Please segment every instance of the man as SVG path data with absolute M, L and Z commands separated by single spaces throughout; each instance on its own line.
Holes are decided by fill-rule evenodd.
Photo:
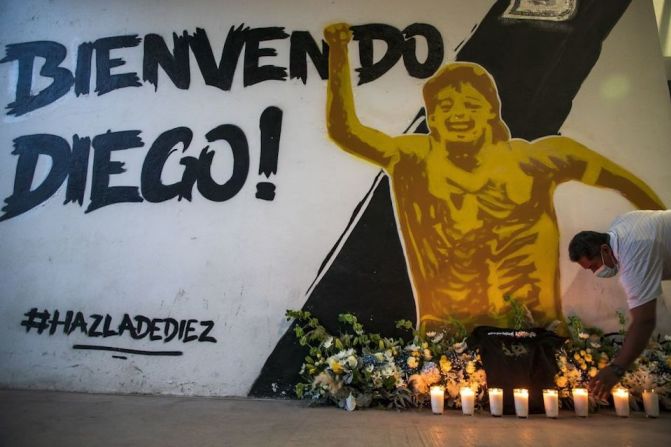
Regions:
M 456 318 L 469 327 L 481 324 L 502 324 L 506 306 L 505 296 L 512 296 L 525 303 L 540 324 L 562 319 L 558 277 L 558 228 L 553 202 L 554 189 L 563 181 L 577 180 L 590 185 L 612 188 L 622 193 L 638 208 L 661 208 L 661 202 L 645 183 L 626 170 L 569 138 L 554 136 L 529 142 L 511 138 L 508 128 L 500 117 L 500 102 L 494 81 L 484 68 L 474 63 L 449 63 L 427 81 L 423 90 L 430 135 L 389 136 L 360 122 L 355 110 L 347 46 L 352 37 L 348 24 L 334 24 L 325 29 L 325 38 L 329 46 L 329 74 L 327 92 L 327 126 L 330 137 L 344 150 L 383 168 L 391 180 L 396 213 L 418 306 L 418 320 L 422 329 L 441 327 Z
M 626 293 L 631 320 L 623 346 L 609 366 L 600 370 L 590 383 L 590 388 L 597 397 L 605 398 L 624 373 L 645 348 L 656 325 L 656 300 L 662 294 L 661 281 L 671 279 L 671 209 L 662 211 L 633 211 L 617 218 L 606 233 L 583 231 L 574 236 L 569 245 L 569 256 L 571 261 L 579 263 L 582 268 L 591 270 L 596 276 L 603 278 L 612 277 L 619 273 L 619 279 Z

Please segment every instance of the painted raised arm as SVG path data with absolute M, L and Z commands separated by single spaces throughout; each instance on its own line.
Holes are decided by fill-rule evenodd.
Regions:
M 342 23 L 327 26 L 324 31 L 324 37 L 329 46 L 329 74 L 327 88 L 327 104 L 326 119 L 329 136 L 344 150 L 361 157 L 382 167 L 388 167 L 398 150 L 394 139 L 390 136 L 362 124 L 357 115 L 354 100 L 350 71 L 348 44 L 353 37 L 349 25 Z

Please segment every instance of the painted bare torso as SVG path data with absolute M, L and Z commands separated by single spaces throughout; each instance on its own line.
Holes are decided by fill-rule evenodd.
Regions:
M 559 307 L 555 300 L 557 284 L 557 246 L 558 234 L 552 205 L 553 167 L 540 163 L 548 175 L 540 177 L 529 171 L 539 160 L 529 158 L 529 143 L 519 140 L 482 148 L 478 154 L 479 164 L 471 170 L 461 168 L 449 160 L 444 150 L 431 146 L 429 136 L 425 140 L 409 139 L 410 146 L 388 170 L 393 182 L 399 221 L 418 299 L 420 320 L 430 326 L 456 318 L 467 323 L 477 316 L 477 324 L 497 323 L 505 304 L 504 296 L 509 295 L 522 300 L 540 320 L 559 318 Z

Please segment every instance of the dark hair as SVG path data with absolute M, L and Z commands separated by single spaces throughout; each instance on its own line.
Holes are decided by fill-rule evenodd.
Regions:
M 603 233 L 591 231 L 581 231 L 575 235 L 569 244 L 569 257 L 572 262 L 578 262 L 583 256 L 591 260 L 598 256 L 600 252 L 600 247 L 604 244 L 609 244 L 610 237 L 607 233 Z
M 492 129 L 493 142 L 506 141 L 511 138 L 510 131 L 501 118 L 501 106 L 495 81 L 489 72 L 483 67 L 475 63 L 465 62 L 454 62 L 445 65 L 426 82 L 423 88 L 423 94 L 426 107 L 427 115 L 432 115 L 437 105 L 437 95 L 443 89 L 451 86 L 460 92 L 462 83 L 469 83 L 484 96 L 491 106 L 493 112 L 497 115 L 490 122 Z

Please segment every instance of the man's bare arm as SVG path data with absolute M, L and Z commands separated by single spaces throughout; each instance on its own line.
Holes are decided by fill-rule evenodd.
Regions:
M 325 28 L 324 35 L 329 47 L 329 75 L 327 87 L 327 110 L 326 117 L 329 136 L 344 150 L 383 167 L 388 167 L 398 156 L 398 148 L 394 138 L 381 132 L 361 124 L 356 113 L 352 88 L 348 50 L 347 46 L 351 39 L 351 32 L 347 24 L 340 23 L 331 25 Z
M 624 369 L 628 368 L 638 357 L 646 347 L 656 324 L 656 300 L 652 300 L 640 306 L 634 308 L 629 311 L 632 319 L 623 345 L 612 363 Z M 600 398 L 605 398 L 615 384 L 619 381 L 619 377 L 615 373 L 611 367 L 606 367 L 600 371 L 590 382 L 590 387 L 595 395 Z

